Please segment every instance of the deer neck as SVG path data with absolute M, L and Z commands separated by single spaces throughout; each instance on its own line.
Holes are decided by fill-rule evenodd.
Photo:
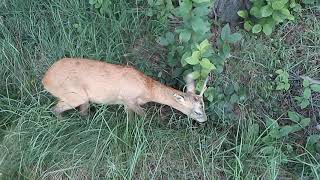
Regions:
M 162 104 L 167 105 L 176 109 L 181 112 L 185 114 L 187 114 L 186 110 L 184 109 L 182 105 L 178 103 L 175 99 L 174 94 L 178 94 L 183 95 L 184 93 L 180 91 L 164 85 L 159 82 L 155 82 L 151 90 L 150 101 Z

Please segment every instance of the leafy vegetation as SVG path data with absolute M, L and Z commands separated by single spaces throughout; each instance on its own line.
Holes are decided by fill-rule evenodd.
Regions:
M 169 50 L 168 57 L 168 63 L 171 67 L 176 69 L 176 76 L 186 75 L 188 73 L 192 73 L 193 78 L 197 81 L 197 90 L 200 91 L 204 81 L 208 77 L 211 72 L 220 73 L 223 71 L 223 67 L 226 60 L 230 55 L 230 44 L 235 43 L 241 39 L 241 35 L 238 33 L 232 33 L 228 24 L 223 27 L 220 39 L 220 48 L 215 50 L 212 43 L 209 40 L 212 35 L 209 28 L 213 25 L 209 21 L 208 15 L 213 2 L 210 0 L 197 1 L 199 0 L 186 0 L 180 2 L 179 6 L 173 10 L 173 14 L 182 19 L 181 25 L 177 27 L 174 33 L 170 32 L 166 33 L 165 36 L 159 38 L 159 43 L 164 46 L 167 46 Z M 210 92 L 213 88 L 209 88 L 209 93 L 206 93 L 205 97 L 210 101 L 214 100 Z M 175 36 L 178 36 L 178 40 L 176 40 Z M 180 63 L 177 59 L 181 59 Z
M 277 85 L 276 90 L 287 90 L 285 91 L 289 90 L 290 86 L 289 81 L 289 74 L 285 71 L 281 69 L 280 69 L 275 72 L 278 74 L 276 78 Z
M 319 128 L 320 106 L 319 80 L 320 74 L 320 38 L 319 7 L 314 5 L 302 6 L 299 16 L 295 16 L 295 21 L 279 24 L 270 38 L 243 32 L 242 39 L 236 46 L 231 45 L 240 39 L 240 34 L 231 32 L 228 24 L 219 28 L 203 13 L 209 11 L 210 2 L 205 0 L 183 1 L 157 0 L 145 2 L 141 0 L 131 1 L 126 0 L 110 1 L 105 0 L 87 1 L 74 0 L 66 1 L 13 0 L 0 3 L 0 100 L 0 179 L 286 179 L 320 179 L 320 141 Z M 184 73 L 193 72 L 200 85 L 207 76 L 213 77 L 206 92 L 208 121 L 204 126 L 195 125 L 185 116 L 169 108 L 151 104 L 147 106 L 148 112 L 146 117 L 137 117 L 129 122 L 122 107 L 109 105 L 92 105 L 90 116 L 81 118 L 76 111 L 72 110 L 59 120 L 49 111 L 54 102 L 54 98 L 44 91 L 40 81 L 47 68 L 61 57 L 83 57 L 121 64 L 131 64 L 148 75 L 182 90 Z M 210 30 L 215 30 L 219 32 L 216 39 L 212 38 L 215 33 Z M 192 15 L 185 18 L 181 12 L 186 12 Z M 309 104 L 301 109 L 302 101 Z M 194 11 L 201 7 L 207 11 Z M 105 7 L 101 4 L 108 2 Z M 157 41 L 166 47 L 160 46 Z
M 295 98 L 296 100 L 299 104 L 302 109 L 306 108 L 309 104 L 310 106 L 310 101 L 312 94 L 312 92 L 320 92 L 320 84 L 318 83 L 311 83 L 310 80 L 305 78 L 303 81 L 303 95 L 301 96 L 296 96 Z
M 252 2 L 252 6 L 249 11 L 243 10 L 238 11 L 238 15 L 244 19 L 244 29 L 253 33 L 258 33 L 262 32 L 267 35 L 270 35 L 274 30 L 276 25 L 282 23 L 286 20 L 291 20 L 292 22 L 295 18 L 292 12 L 297 12 L 297 13 L 301 12 L 302 7 L 301 7 L 300 3 L 295 0 L 249 0 Z M 316 0 L 306 0 L 302 3 L 310 4 L 314 4 Z

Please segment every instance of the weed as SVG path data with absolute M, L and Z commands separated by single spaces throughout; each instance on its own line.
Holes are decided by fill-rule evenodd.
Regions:
M 292 14 L 292 12 L 301 12 L 302 7 L 299 3 L 294 0 L 252 0 L 252 6 L 249 11 L 243 10 L 238 11 L 238 15 L 244 19 L 244 29 L 253 33 L 258 33 L 262 32 L 267 35 L 271 35 L 275 28 L 275 26 L 287 20 L 293 21 L 296 18 Z M 303 3 L 308 4 L 313 4 L 316 2 L 313 0 L 308 1 L 302 1 Z

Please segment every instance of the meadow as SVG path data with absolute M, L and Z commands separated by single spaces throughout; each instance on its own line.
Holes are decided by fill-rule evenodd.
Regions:
M 154 16 L 148 16 L 149 5 L 143 1 L 118 0 L 113 2 L 109 13 L 102 15 L 85 0 L 56 1 L 52 0 L 1 0 L 0 5 L 0 174 L 0 179 L 159 179 L 320 179 L 320 130 L 315 127 L 320 124 L 320 93 L 313 90 L 308 99 L 310 104 L 304 109 L 297 101 L 297 96 L 302 96 L 306 87 L 301 76 L 309 77 L 315 85 L 320 78 L 320 6 L 305 6 L 295 20 L 281 24 L 271 36 L 256 35 L 240 30 L 243 38 L 232 50 L 219 80 L 227 96 L 229 87 L 234 88 L 239 86 L 244 95 L 244 100 L 235 104 L 231 111 L 220 108 L 229 105 L 225 100 L 207 105 L 208 122 L 202 125 L 195 123 L 186 116 L 168 107 L 153 103 L 146 105 L 147 113 L 145 117 L 136 116 L 134 120 L 128 120 L 123 106 L 91 104 L 90 116 L 82 117 L 74 110 L 67 112 L 62 119 L 57 119 L 49 109 L 56 103 L 55 98 L 42 88 L 41 79 L 45 71 L 57 60 L 64 57 L 80 57 L 100 60 L 118 64 L 130 64 L 150 76 L 176 88 L 181 88 L 182 77 L 176 77 L 169 83 L 173 75 L 166 63 L 167 49 L 157 44 L 157 38 L 163 35 L 170 27 L 169 23 Z M 276 71 L 281 68 L 288 73 L 287 81 L 290 85 L 288 91 L 276 90 L 276 86 L 282 83 L 278 76 L 287 74 Z

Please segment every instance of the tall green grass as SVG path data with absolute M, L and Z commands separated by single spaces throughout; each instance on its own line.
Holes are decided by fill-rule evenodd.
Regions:
M 246 37 L 248 42 L 243 42 L 242 52 L 237 52 L 227 65 L 225 81 L 237 81 L 247 87 L 249 100 L 240 106 L 240 113 L 236 120 L 212 119 L 203 127 L 195 125 L 185 116 L 157 105 L 149 105 L 147 117 L 138 117 L 128 122 L 122 106 L 93 105 L 91 114 L 87 117 L 80 117 L 76 111 L 70 111 L 59 121 L 49 110 L 55 99 L 41 87 L 40 81 L 46 69 L 58 59 L 64 57 L 80 57 L 104 60 L 108 62 L 123 64 L 129 63 L 150 74 L 157 71 L 156 67 L 165 65 L 164 56 L 156 63 L 138 53 L 132 53 L 133 44 L 142 39 L 147 39 L 151 42 L 166 29 L 166 25 L 145 15 L 147 10 L 144 2 L 119 0 L 112 5 L 112 13 L 100 15 L 89 5 L 88 1 L 73 0 L 67 1 L 13 0 L 3 2 L 0 6 L 0 122 L 0 179 L 258 179 L 274 179 L 285 177 L 294 179 L 306 177 L 319 178 L 319 157 L 306 151 L 296 155 L 286 150 L 288 144 L 298 148 L 290 139 L 265 144 L 260 140 L 268 131 L 268 127 L 261 126 L 257 128 L 256 124 L 263 124 L 266 117 L 279 117 L 285 110 L 278 101 L 286 95 L 272 92 L 267 85 L 273 80 L 268 76 L 278 68 L 287 67 L 293 72 L 302 71 L 311 76 L 319 76 L 320 29 L 319 20 L 306 12 L 299 24 L 285 24 L 281 32 L 305 23 L 310 30 L 296 33 L 293 43 L 285 43 L 286 33 L 278 33 L 272 42 L 261 37 L 257 39 Z M 157 47 L 151 47 L 142 43 L 142 48 L 151 53 L 157 51 Z M 303 54 L 297 54 L 297 48 L 303 48 Z M 271 151 L 265 151 L 270 146 L 276 147 Z

